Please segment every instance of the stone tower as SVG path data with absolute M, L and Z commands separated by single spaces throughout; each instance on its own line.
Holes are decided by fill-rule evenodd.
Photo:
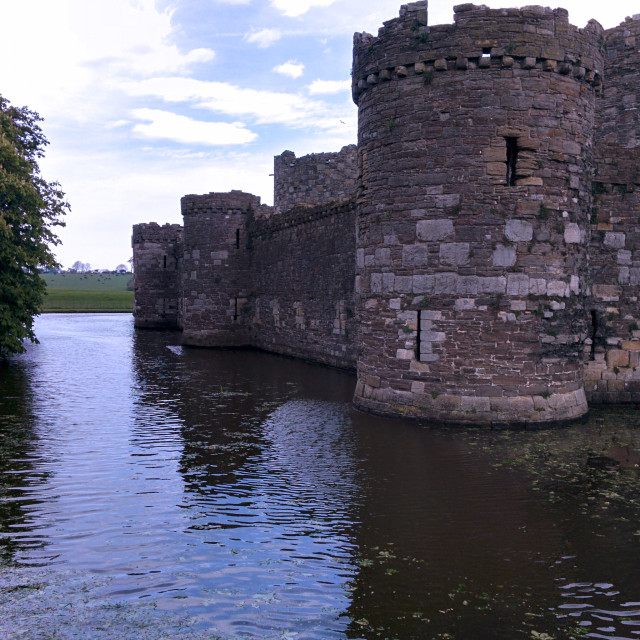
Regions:
M 181 297 L 181 271 L 183 228 L 176 224 L 166 224 L 161 226 L 156 223 L 134 224 L 132 241 L 134 264 L 134 305 L 135 326 L 141 328 L 180 328 L 179 312 L 179 301 Z
M 402 6 L 399 18 L 386 22 L 376 37 L 363 33 L 354 36 L 353 96 L 359 110 L 358 151 L 360 182 L 357 206 L 357 314 L 359 325 L 358 380 L 354 404 L 367 411 L 465 423 L 542 423 L 577 418 L 587 411 L 583 380 L 583 343 L 587 333 L 584 310 L 596 97 L 601 84 L 603 29 L 593 20 L 582 30 L 569 24 L 566 10 L 536 7 L 498 10 L 467 4 L 455 7 L 455 24 L 428 27 L 425 1 Z
M 250 255 L 248 243 L 247 228 L 256 210 L 260 209 L 260 197 L 239 191 L 228 193 L 211 193 L 203 195 L 186 195 L 181 200 L 181 208 L 185 221 L 184 230 L 183 297 L 181 313 L 183 328 L 183 342 L 190 345 L 203 346 L 244 346 L 250 344 L 250 310 L 248 305 L 250 288 Z

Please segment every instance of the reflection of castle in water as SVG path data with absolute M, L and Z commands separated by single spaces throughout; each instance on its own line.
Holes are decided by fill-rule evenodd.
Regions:
M 570 24 L 566 10 L 537 7 L 494 10 L 465 3 L 455 8 L 455 24 L 428 26 L 426 1 L 402 6 L 398 18 L 386 22 L 377 35 L 355 34 L 352 93 L 359 110 L 358 146 L 297 159 L 289 150 L 275 158 L 275 207 L 261 205 L 258 197 L 235 191 L 182 198 L 183 226 L 135 225 L 133 239 L 136 277 L 136 324 L 140 327 L 169 326 L 181 328 L 186 345 L 255 347 L 357 370 L 356 406 L 369 412 L 461 423 L 545 423 L 576 418 L 587 412 L 587 403 L 640 401 L 640 236 L 639 225 L 640 143 L 640 20 L 637 16 L 608 31 L 592 20 L 581 30 Z

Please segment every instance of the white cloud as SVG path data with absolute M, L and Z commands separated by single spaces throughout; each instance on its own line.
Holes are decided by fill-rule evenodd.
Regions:
M 133 110 L 133 116 L 140 120 L 148 121 L 148 124 L 137 123 L 133 128 L 133 132 L 150 139 L 164 139 L 187 144 L 198 144 L 212 146 L 224 145 L 243 144 L 253 141 L 258 135 L 249 130 L 241 123 L 202 122 L 166 111 L 144 108 Z
M 328 7 L 336 1 L 334 0 L 271 0 L 272 6 L 281 11 L 285 16 L 292 17 L 301 16 L 313 7 Z
M 302 76 L 304 71 L 305 65 L 294 60 L 290 60 L 285 63 L 276 66 L 272 69 L 277 73 L 290 77 L 294 79 L 298 78 Z
M 345 91 L 350 92 L 351 88 L 351 81 L 349 80 L 328 81 L 324 80 L 315 80 L 307 87 L 309 94 L 313 95 L 326 94 L 336 94 Z
M 260 48 L 267 48 L 279 40 L 282 35 L 280 30 L 276 29 L 270 29 L 266 28 L 245 34 L 244 39 L 247 42 L 255 44 Z
M 227 83 L 201 81 L 193 79 L 177 77 L 155 78 L 127 84 L 125 90 L 136 96 L 154 96 L 167 102 L 182 103 L 190 103 L 199 108 L 205 108 L 215 112 L 238 118 L 250 118 L 257 124 L 280 124 L 295 128 L 313 127 L 322 130 L 340 129 L 340 120 L 347 121 L 355 112 L 355 108 L 350 99 L 341 105 L 332 105 L 323 101 L 311 99 L 303 95 L 243 88 Z

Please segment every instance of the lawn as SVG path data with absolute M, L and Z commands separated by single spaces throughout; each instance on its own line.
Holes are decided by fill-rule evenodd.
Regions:
M 133 274 L 77 274 L 62 273 L 60 274 L 42 274 L 47 284 L 47 294 L 44 299 L 43 312 L 129 312 L 133 312 L 133 292 L 126 289 Z

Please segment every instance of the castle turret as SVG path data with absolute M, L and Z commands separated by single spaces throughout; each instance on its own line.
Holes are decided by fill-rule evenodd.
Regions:
M 537 8 L 491 10 L 466 3 L 455 8 L 455 25 L 428 27 L 425 1 L 402 6 L 399 18 L 386 22 L 377 37 L 357 33 L 354 40 L 353 95 L 359 109 L 358 160 L 361 180 L 357 210 L 357 285 L 359 332 L 358 382 L 354 402 L 361 409 L 391 415 L 404 415 L 461 423 L 543 423 L 577 418 L 587 411 L 583 382 L 582 350 L 586 332 L 583 298 L 586 285 L 588 222 L 591 200 L 590 172 L 596 96 L 602 71 L 602 27 L 593 21 L 582 31 L 569 24 L 566 10 Z
M 167 224 L 160 226 L 156 223 L 134 224 L 132 238 L 134 277 L 134 306 L 135 326 L 141 328 L 179 328 L 179 305 L 181 277 L 180 277 L 183 231 L 181 226 L 176 224 Z
M 186 195 L 180 201 L 185 224 L 184 247 L 182 322 L 183 326 L 183 342 L 190 345 L 205 346 L 244 346 L 250 344 L 250 303 L 249 242 L 247 227 L 254 214 L 260 207 L 260 197 L 239 191 L 232 191 L 228 193 L 211 193 L 203 195 Z

